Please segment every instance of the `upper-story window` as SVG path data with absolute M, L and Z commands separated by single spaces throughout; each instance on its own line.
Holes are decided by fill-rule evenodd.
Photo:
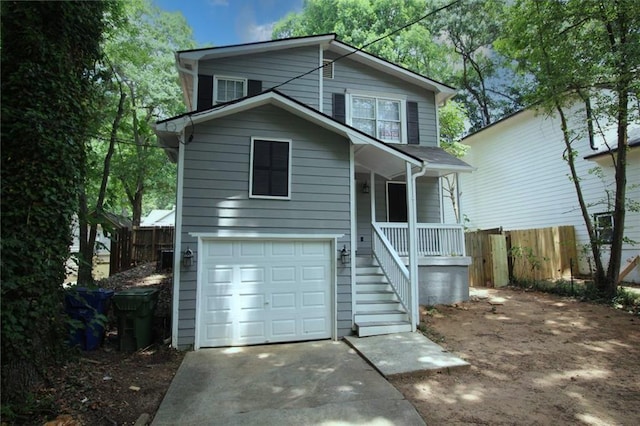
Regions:
M 386 142 L 407 143 L 406 132 L 406 113 L 404 100 L 387 97 L 355 94 L 351 94 L 348 98 L 348 115 L 347 119 L 352 126 L 370 135 Z
M 241 98 L 247 95 L 247 79 L 221 76 L 216 76 L 214 80 L 214 99 L 216 103 L 228 102 L 237 99 Z

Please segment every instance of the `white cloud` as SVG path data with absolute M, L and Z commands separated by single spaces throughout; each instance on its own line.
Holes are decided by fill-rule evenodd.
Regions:
M 236 19 L 235 26 L 237 34 L 243 43 L 263 41 L 271 39 L 272 30 L 275 22 L 271 22 L 263 24 L 258 24 L 257 22 L 255 10 L 247 4 L 240 11 Z
M 246 38 L 246 42 L 251 42 L 271 40 L 272 32 L 275 22 L 270 22 L 272 23 L 262 24 L 263 25 L 252 24 L 248 26 L 243 34 L 242 33 L 243 38 Z

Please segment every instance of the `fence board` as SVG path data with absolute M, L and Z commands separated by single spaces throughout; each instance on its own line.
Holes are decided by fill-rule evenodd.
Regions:
M 577 253 L 575 239 L 575 231 L 572 225 L 536 229 L 508 231 L 511 245 L 510 250 L 512 258 L 513 268 L 511 275 L 513 279 L 528 280 L 543 280 L 567 278 L 571 277 L 571 260 L 575 265 L 577 261 Z
M 504 268 L 508 271 L 507 277 L 511 280 L 552 280 L 571 277 L 571 261 L 575 265 L 577 261 L 577 253 L 574 226 L 558 226 L 547 228 L 505 231 L 497 229 L 467 232 L 465 238 L 468 256 L 472 257 L 472 264 L 469 269 L 469 282 L 471 286 L 501 286 L 504 281 Z M 499 246 L 504 241 L 506 250 L 502 250 Z
M 155 261 L 159 261 L 160 252 L 164 250 L 173 250 L 174 238 L 174 227 L 135 227 L 133 230 L 129 229 L 119 229 L 117 235 L 117 239 L 112 240 L 111 246 L 110 269 L 110 275 L 128 269 L 138 263 Z
M 506 239 L 505 235 L 489 235 L 489 239 L 491 252 L 491 261 L 493 284 L 496 287 L 502 287 L 508 285 L 509 283 L 508 263 Z

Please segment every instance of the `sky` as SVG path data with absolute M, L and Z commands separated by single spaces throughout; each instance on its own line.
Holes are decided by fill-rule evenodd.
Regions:
M 303 0 L 153 0 L 153 3 L 162 9 L 169 12 L 180 11 L 185 17 L 193 30 L 194 38 L 199 47 L 220 46 L 260 41 L 271 39 L 273 24 L 291 12 L 301 12 Z

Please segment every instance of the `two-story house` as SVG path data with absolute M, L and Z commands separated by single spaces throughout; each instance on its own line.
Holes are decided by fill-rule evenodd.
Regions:
M 338 41 L 333 34 L 176 52 L 176 60 L 188 113 L 157 122 L 156 131 L 162 146 L 178 167 L 173 316 L 173 347 L 211 347 L 336 338 L 356 333 L 362 336 L 415 330 L 419 321 L 418 304 L 450 303 L 468 298 L 468 259 L 465 255 L 462 225 L 443 225 L 439 178 L 446 174 L 471 171 L 471 167 L 438 148 L 438 106 L 456 94 L 452 88 Z

